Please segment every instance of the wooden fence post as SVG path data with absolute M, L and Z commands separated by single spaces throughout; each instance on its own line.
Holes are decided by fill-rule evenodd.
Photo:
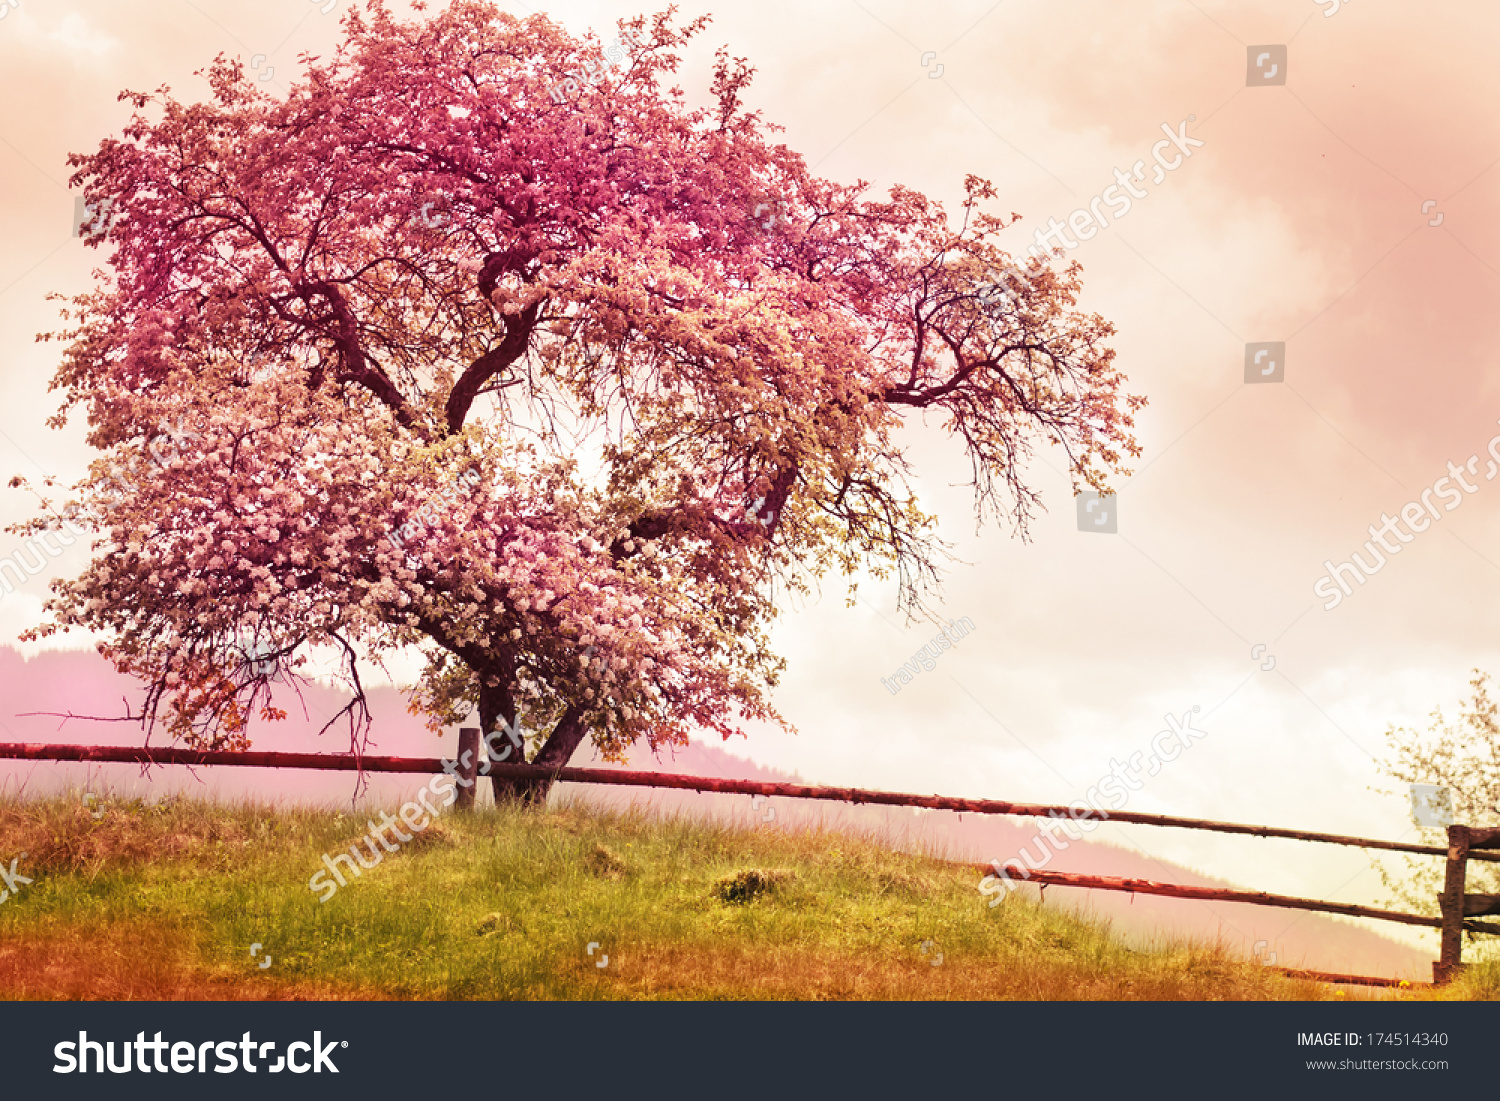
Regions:
M 457 805 L 458 809 L 471 809 L 474 805 L 477 791 L 476 783 L 479 761 L 479 738 L 480 732 L 478 728 L 460 728 L 457 757 L 457 784 L 458 790 Z
M 1443 922 L 1440 960 L 1433 964 L 1434 983 L 1443 984 L 1453 980 L 1462 966 L 1462 943 L 1465 903 L 1466 867 L 1470 845 L 1470 832 L 1468 826 L 1451 824 L 1448 828 L 1448 848 L 1444 889 L 1440 897 L 1441 910 Z

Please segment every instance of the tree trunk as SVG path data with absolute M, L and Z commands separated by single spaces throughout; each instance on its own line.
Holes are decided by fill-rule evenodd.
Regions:
M 499 685 L 489 686 L 485 671 L 480 672 L 479 714 L 481 734 L 485 751 L 493 744 L 498 752 L 512 743 L 502 735 L 492 738 L 491 734 L 509 729 L 516 720 L 514 701 L 508 677 L 501 677 Z M 498 775 L 491 775 L 493 795 L 497 806 L 512 798 L 522 797 L 521 782 L 505 779 Z M 505 763 L 525 763 L 524 746 L 512 747 L 512 751 L 505 759 Z
M 557 769 L 567 766 L 573 754 L 582 741 L 586 733 L 586 728 L 576 707 L 569 707 L 531 764 Z M 554 781 L 550 778 L 521 782 L 522 796 L 528 804 L 539 805 L 545 803 Z
M 488 686 L 485 674 L 481 673 L 479 708 L 481 735 L 486 747 L 493 744 L 498 754 L 504 754 L 505 747 L 511 747 L 511 752 L 503 756 L 504 763 L 529 763 L 556 768 L 565 767 L 587 732 L 577 707 L 568 708 L 532 762 L 526 762 L 524 746 L 517 746 L 501 732 L 491 739 L 490 733 L 511 730 L 517 719 L 510 676 L 501 674 L 497 686 Z M 536 780 L 513 779 L 492 774 L 490 781 L 497 806 L 508 800 L 519 800 L 528 805 L 544 805 L 553 784 L 552 779 Z

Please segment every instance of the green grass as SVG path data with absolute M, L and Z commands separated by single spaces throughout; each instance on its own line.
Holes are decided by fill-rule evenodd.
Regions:
M 1363 995 L 1281 977 L 1211 946 L 1178 943 L 1132 949 L 1111 936 L 1106 925 L 1016 898 L 992 909 L 976 889 L 978 874 L 891 850 L 879 838 L 755 828 L 587 808 L 446 810 L 435 825 L 322 903 L 308 885 L 325 852 L 347 851 L 385 806 L 358 813 L 175 800 L 157 806 L 107 801 L 97 821 L 77 799 L 0 800 L 0 859 L 27 854 L 18 870 L 36 881 L 0 907 L 0 997 L 531 999 L 710 998 L 1304 999 Z M 1500 989 L 1500 971 L 1478 969 L 1442 996 L 1493 997 Z

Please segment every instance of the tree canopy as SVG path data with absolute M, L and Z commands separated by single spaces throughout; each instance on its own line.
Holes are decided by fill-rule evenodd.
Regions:
M 1413 824 L 1424 844 L 1447 847 L 1446 826 L 1455 822 L 1475 828 L 1492 828 L 1500 824 L 1500 708 L 1490 694 L 1490 674 L 1476 668 L 1471 671 L 1468 697 L 1461 702 L 1456 723 L 1446 719 L 1441 708 L 1434 708 L 1425 731 L 1390 723 L 1384 733 L 1390 754 L 1379 762 L 1380 771 L 1398 787 L 1372 789 L 1410 800 Z M 1404 870 L 1399 871 L 1380 861 L 1371 861 L 1394 900 L 1420 913 L 1438 915 L 1446 868 L 1429 858 L 1404 856 Z M 1467 891 L 1500 892 L 1500 868 L 1491 863 L 1473 862 L 1467 866 Z M 1433 806 L 1420 798 L 1440 793 L 1447 798 Z
M 535 762 L 563 764 L 586 735 L 611 755 L 643 737 L 652 747 L 777 716 L 767 697 L 782 666 L 766 639 L 781 596 L 830 572 L 896 575 L 906 611 L 928 608 L 945 548 L 910 490 L 898 432 L 906 416 L 933 414 L 971 460 L 977 522 L 1002 517 L 1023 536 L 1040 498 L 1022 477 L 1036 445 L 1061 445 L 1075 486 L 1102 489 L 1135 445 L 1131 414 L 1145 399 L 1124 394 L 1105 319 L 1076 309 L 1080 270 L 1034 259 L 1019 287 L 995 300 L 994 276 L 1012 264 L 994 239 L 1012 220 L 983 212 L 994 186 L 970 175 L 957 227 L 938 203 L 899 185 L 882 201 L 815 175 L 742 100 L 753 69 L 720 49 L 704 108 L 666 84 L 705 18 L 680 25 L 672 12 L 621 21 L 614 46 L 471 0 L 401 23 L 377 0 L 345 14 L 345 39 L 329 61 L 314 57 L 283 100 L 222 54 L 207 71 L 206 102 L 125 91 L 136 112 L 121 136 L 70 160 L 96 223 L 87 243 L 112 250 L 92 292 L 67 300 L 61 369 L 59 423 L 81 406 L 99 457 L 73 497 L 33 524 L 86 523 L 97 533 L 91 566 L 56 589 L 34 638 L 74 627 L 103 631 L 102 652 L 147 685 L 142 717 L 195 747 L 241 748 L 250 714 L 278 715 L 270 691 L 316 653 L 335 653 L 354 697 L 345 715 L 356 740 L 367 727 L 361 664 L 415 646 L 428 662 L 412 703 L 435 727 L 477 712 L 483 730 L 520 724 Z M 164 433 L 189 441 L 156 463 Z

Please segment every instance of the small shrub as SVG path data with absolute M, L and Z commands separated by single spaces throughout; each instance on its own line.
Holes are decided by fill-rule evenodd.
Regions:
M 774 870 L 745 869 L 719 879 L 712 888 L 712 894 L 723 902 L 731 904 L 747 904 L 764 895 L 773 894 L 796 877 L 791 871 Z

